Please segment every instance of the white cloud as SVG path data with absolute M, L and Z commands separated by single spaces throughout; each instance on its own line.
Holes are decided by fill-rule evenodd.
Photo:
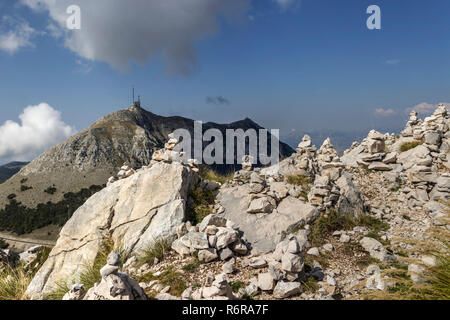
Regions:
M 20 0 L 24 4 L 35 11 L 48 13 L 53 25 L 50 30 L 55 35 L 63 34 L 65 46 L 86 60 L 105 62 L 118 69 L 123 70 L 132 62 L 143 64 L 155 57 L 162 57 L 165 61 L 169 71 L 181 74 L 188 74 L 197 68 L 196 49 L 195 45 L 198 40 L 208 35 L 214 34 L 219 28 L 219 16 L 231 19 L 238 17 L 245 19 L 245 15 L 250 7 L 251 0 L 190 0 L 186 1 L 174 0 L 94 0 Z M 71 31 L 66 28 L 66 21 L 69 16 L 65 10 L 71 5 L 78 5 L 81 9 L 81 30 L 75 30 Z M 60 33 L 55 27 L 59 28 Z
M 424 115 L 428 115 L 432 114 L 435 110 L 437 108 L 438 104 L 432 104 L 424 102 L 415 106 L 407 108 L 403 111 L 407 114 L 408 114 L 412 111 L 416 111 L 419 114 Z M 448 108 L 450 108 L 450 103 L 444 103 L 444 105 Z
M 22 48 L 29 47 L 33 47 L 31 40 L 32 37 L 37 34 L 36 30 L 29 26 L 29 24 L 25 21 L 13 18 L 8 16 L 4 16 L 1 20 L 0 29 L 0 50 L 4 51 L 12 55 Z
M 402 61 L 399 59 L 389 59 L 391 60 L 387 60 L 385 63 L 389 65 L 397 65 Z
M 396 115 L 396 111 L 390 108 L 389 109 L 377 108 L 376 110 L 375 108 L 374 115 L 376 116 L 383 117 L 387 117 Z
M 63 141 L 75 133 L 74 128 L 68 125 L 61 120 L 61 113 L 50 106 L 46 103 L 40 103 L 39 105 L 29 106 L 19 115 L 20 123 L 9 120 L 0 126 L 0 158 L 8 161 L 12 160 L 25 161 L 32 159 L 50 147 L 58 143 Z
M 285 10 L 295 5 L 297 5 L 299 4 L 299 0 L 271 0 L 273 1 L 279 5 L 283 10 Z

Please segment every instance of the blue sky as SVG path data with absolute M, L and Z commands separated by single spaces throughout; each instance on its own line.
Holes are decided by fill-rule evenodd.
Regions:
M 393 1 L 337 0 L 258 0 L 231 4 L 227 17 L 222 16 L 225 9 L 206 4 L 210 0 L 196 0 L 195 19 L 186 19 L 187 26 L 179 25 L 181 37 L 177 37 L 177 29 L 159 34 L 158 29 L 167 30 L 165 19 L 152 16 L 151 1 L 136 0 L 136 7 L 143 6 L 150 11 L 140 10 L 142 16 L 136 18 L 140 31 L 132 41 L 124 29 L 133 27 L 126 18 L 116 18 L 111 29 L 99 27 L 94 30 L 85 30 L 95 26 L 94 16 L 102 23 L 104 9 L 84 5 L 84 0 L 68 2 L 81 5 L 83 35 L 69 48 L 66 41 L 76 29 L 56 38 L 48 29 L 48 24 L 59 25 L 56 17 L 62 8 L 37 9 L 33 4 L 34 0 L 2 0 L 0 7 L 0 127 L 7 119 L 20 123 L 18 117 L 26 107 L 46 103 L 60 112 L 62 121 L 78 130 L 86 128 L 101 116 L 131 104 L 131 85 L 143 96 L 143 106 L 152 112 L 163 115 L 179 115 L 203 121 L 229 122 L 249 117 L 267 128 L 280 128 L 282 132 L 332 129 L 344 131 L 355 131 L 376 128 L 399 129 L 404 125 L 406 109 L 424 102 L 431 104 L 450 101 L 450 0 L 399 0 Z M 106 51 L 103 55 L 95 51 L 99 42 L 114 51 L 120 51 L 131 43 L 142 51 L 148 50 L 148 56 L 137 64 L 130 62 L 127 68 L 118 67 Z M 27 39 L 16 51 L 1 50 L 1 36 L 13 31 Z M 366 8 L 373 3 L 381 8 L 381 30 L 368 30 Z M 183 54 L 167 57 L 164 49 L 180 47 Z M 208 97 L 224 97 L 229 103 L 207 103 Z M 195 69 L 190 73 L 177 69 L 183 63 Z M 8 159 L 12 156 L 0 146 L 0 159 Z M 29 25 L 33 31 L 17 33 L 17 27 Z M 166 19 L 176 24 L 179 17 L 175 13 Z M 125 48 L 121 60 L 127 61 L 129 53 Z M 117 14 L 112 7 L 106 14 Z M 87 59 L 86 51 L 96 57 Z M 155 24 L 146 30 L 144 24 Z M 130 7 L 134 1 L 125 1 Z

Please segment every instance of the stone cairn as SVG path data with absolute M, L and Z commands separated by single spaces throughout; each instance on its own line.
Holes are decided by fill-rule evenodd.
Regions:
M 242 256 L 247 254 L 249 250 L 248 245 L 237 228 L 232 222 L 217 214 L 211 214 L 204 218 L 202 222 L 197 226 L 192 226 L 190 222 L 182 223 L 177 229 L 177 233 L 178 239 L 172 243 L 172 249 L 179 254 L 182 258 L 192 255 L 196 252 L 199 262 L 204 263 L 210 263 L 218 260 L 223 261 L 227 261 L 222 268 L 223 273 L 216 276 L 209 275 L 206 280 L 203 287 L 199 288 L 194 291 L 190 288 L 183 293 L 182 297 L 186 299 L 192 299 L 196 300 L 207 299 L 235 299 L 231 289 L 228 283 L 226 274 L 233 273 L 235 270 L 234 265 L 236 256 Z
M 433 114 L 422 121 L 417 116 L 417 112 L 412 111 L 405 128 L 397 138 L 392 134 L 382 134 L 374 130 L 370 132 L 367 138 L 360 144 L 354 143 L 351 148 L 345 151 L 342 160 L 347 166 L 360 167 L 375 171 L 382 171 L 387 179 L 392 182 L 394 188 L 398 188 L 406 198 L 409 207 L 423 207 L 429 214 L 435 224 L 440 226 L 441 222 L 437 219 L 446 216 L 439 201 L 448 201 L 450 197 L 450 159 L 448 155 L 450 148 L 450 119 L 447 109 L 443 104 L 439 104 Z M 402 152 L 399 148 L 406 143 L 414 143 L 418 145 L 409 150 Z M 404 181 L 400 186 L 399 181 Z
M 112 251 L 107 258 L 107 263 L 100 271 L 102 279 L 86 292 L 83 284 L 74 284 L 68 292 L 64 296 L 61 300 L 147 300 L 147 297 L 144 291 L 137 282 L 126 274 L 119 271 L 121 264 L 121 257 L 119 253 Z
M 182 223 L 177 229 L 177 233 L 178 239 L 173 242 L 172 249 L 183 257 L 191 255 L 196 252 L 200 262 L 205 263 L 209 263 L 217 260 L 226 261 L 231 259 L 236 255 L 247 255 L 248 249 L 245 239 L 242 238 L 239 231 L 233 222 L 217 214 L 211 214 L 204 218 L 202 222 L 197 226 L 192 226 L 190 222 Z
M 153 153 L 151 162 L 148 166 L 144 166 L 140 169 L 144 170 L 150 168 L 154 163 L 159 162 L 164 162 L 168 163 L 177 162 L 182 163 L 188 167 L 195 172 L 199 172 L 198 163 L 197 159 L 189 159 L 185 161 L 184 156 L 184 152 L 175 151 L 176 147 L 179 143 L 178 139 L 174 138 L 173 132 L 167 136 L 169 136 L 169 141 L 165 144 L 164 148 L 158 150 Z M 128 178 L 137 172 L 126 163 L 120 168 L 120 170 L 116 176 L 113 176 L 108 179 L 107 186 L 112 184 L 117 181 Z
M 279 243 L 273 253 L 247 259 L 243 264 L 255 269 L 267 268 L 268 271 L 264 273 L 259 273 L 257 277 L 250 279 L 250 284 L 246 287 L 241 289 L 240 294 L 244 296 L 253 296 L 257 294 L 259 290 L 267 292 L 272 292 L 275 298 L 281 299 L 302 293 L 302 289 L 301 280 L 305 279 L 306 275 L 304 271 L 304 259 L 301 252 L 305 248 L 307 241 L 307 235 L 300 243 L 295 235 L 289 235 L 286 239 Z
M 100 271 L 102 278 L 100 282 L 96 284 L 84 294 L 84 288 L 82 284 L 74 284 L 71 289 L 63 298 L 63 300 L 143 300 L 147 300 L 144 290 L 140 287 L 138 283 L 126 274 L 119 271 L 121 264 L 121 256 L 116 252 L 111 252 L 107 258 L 107 263 Z

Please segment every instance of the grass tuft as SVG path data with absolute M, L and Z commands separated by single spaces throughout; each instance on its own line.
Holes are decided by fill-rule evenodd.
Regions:
M 25 295 L 25 291 L 37 272 L 47 259 L 50 252 L 49 248 L 44 247 L 37 252 L 37 257 L 36 261 L 33 265 L 26 267 L 20 262 L 16 267 L 7 266 L 0 271 L 0 300 L 24 300 L 28 298 Z
M 380 240 L 378 233 L 389 229 L 389 224 L 371 216 L 363 215 L 356 218 L 349 215 L 341 214 L 332 209 L 323 214 L 312 224 L 310 238 L 312 246 L 320 246 L 324 244 L 326 237 L 333 233 L 334 231 L 345 230 L 350 230 L 356 226 L 363 226 L 369 229 L 370 234 Z
M 319 288 L 318 282 L 312 277 L 308 277 L 306 280 L 302 281 L 302 284 L 305 292 L 308 293 L 315 293 Z
M 425 142 L 422 140 L 420 141 L 406 142 L 401 145 L 399 150 L 401 151 L 399 152 L 405 152 L 414 148 L 418 146 L 423 144 Z
M 233 179 L 234 173 L 235 172 L 231 172 L 227 174 L 222 174 L 217 172 L 206 166 L 201 166 L 199 172 L 199 174 L 202 179 L 203 180 L 207 180 L 217 182 L 223 184 Z
M 308 188 L 311 181 L 310 177 L 303 175 L 288 175 L 286 179 L 286 181 L 290 184 L 294 185 L 301 186 L 304 188 Z
M 138 258 L 138 266 L 141 266 L 145 264 L 153 264 L 155 258 L 162 261 L 170 250 L 171 250 L 172 240 L 167 238 L 162 238 L 155 241 L 152 245 L 145 249 L 140 252 Z
M 160 282 L 163 286 L 170 286 L 170 290 L 169 293 L 175 296 L 180 297 L 183 292 L 187 287 L 183 274 L 182 274 L 175 270 L 174 266 L 169 266 L 158 278 Z
M 199 223 L 207 216 L 213 213 L 213 208 L 215 197 L 213 191 L 208 190 L 201 187 L 191 190 L 189 194 L 192 200 L 188 202 L 187 213 L 188 219 L 193 225 L 197 225 Z
M 6 267 L 0 274 L 0 300 L 25 300 L 25 292 L 29 284 L 33 278 L 34 274 L 26 271 L 24 268 L 20 267 L 14 268 L 10 267 Z
M 184 266 L 183 267 L 182 269 L 187 272 L 192 273 L 196 271 L 199 267 L 200 266 L 200 262 L 199 262 L 198 258 L 194 258 L 190 263 Z
M 234 293 L 238 293 L 240 289 L 245 287 L 245 286 L 244 282 L 240 281 L 233 281 L 235 282 L 230 282 L 229 284 L 232 289 L 232 290 Z

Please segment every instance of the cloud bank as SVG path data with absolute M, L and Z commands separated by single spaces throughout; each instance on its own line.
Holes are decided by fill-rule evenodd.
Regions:
M 377 108 L 376 110 L 375 108 L 374 114 L 375 116 L 384 117 L 388 117 L 396 115 L 396 111 L 390 108 L 389 109 Z
M 58 38 L 62 37 L 66 47 L 73 51 L 82 58 L 93 61 L 105 62 L 118 69 L 125 70 L 131 61 L 140 64 L 147 63 L 151 58 L 162 57 L 166 63 L 167 68 L 170 72 L 180 74 L 189 74 L 198 67 L 195 43 L 206 36 L 213 34 L 219 30 L 219 19 L 224 17 L 230 20 L 240 17 L 249 10 L 251 0 L 190 0 L 186 1 L 174 0 L 71 0 L 21 0 L 21 3 L 38 12 L 46 12 L 49 16 L 51 21 L 49 27 L 51 34 Z M 65 12 L 70 5 L 78 5 L 81 9 L 81 30 L 67 30 L 66 25 L 69 15 Z
M 387 60 L 385 63 L 389 65 L 397 65 L 402 61 L 399 59 L 389 59 L 391 60 Z
M 405 114 L 409 114 L 412 111 L 416 111 L 418 114 L 423 115 L 428 115 L 432 114 L 435 110 L 437 108 L 438 104 L 432 104 L 424 102 L 415 106 L 407 108 L 404 110 Z M 450 103 L 444 103 L 444 105 L 448 108 L 450 108 Z
M 37 34 L 36 30 L 31 27 L 27 22 L 22 20 L 13 18 L 9 16 L 3 16 L 0 21 L 0 50 L 4 51 L 12 55 L 16 53 L 20 49 L 27 47 L 33 47 L 31 40 L 32 37 Z
M 46 103 L 40 103 L 39 105 L 29 106 L 19 115 L 20 123 L 8 120 L 4 124 L 0 126 L 0 159 L 7 161 L 15 160 L 20 161 L 27 161 L 32 159 L 50 147 L 55 145 L 63 141 L 75 133 L 75 129 L 62 121 L 60 112 L 54 109 Z

